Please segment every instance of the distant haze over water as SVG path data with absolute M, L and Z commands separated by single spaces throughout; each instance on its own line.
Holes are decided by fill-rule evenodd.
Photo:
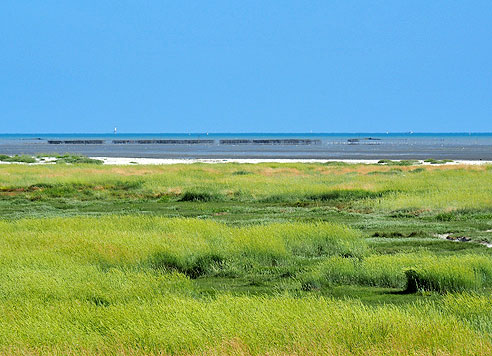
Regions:
M 428 158 L 447 159 L 492 160 L 492 133 L 277 133 L 201 133 L 143 134 L 110 133 L 106 134 L 0 134 L 0 154 L 78 153 L 89 156 L 169 158 L 264 158 L 329 159 L 424 159 Z

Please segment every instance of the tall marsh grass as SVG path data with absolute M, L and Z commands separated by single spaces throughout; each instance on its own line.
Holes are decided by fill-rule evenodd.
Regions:
M 90 302 L 65 301 L 40 304 L 23 300 L 14 302 L 0 302 L 0 351 L 14 353 L 65 354 L 165 354 L 207 354 L 211 355 L 224 354 L 256 355 L 275 354 L 344 355 L 489 355 L 492 351 L 490 339 L 456 317 L 443 315 L 437 308 L 425 307 L 395 307 L 387 306 L 372 308 L 356 302 L 335 301 L 319 297 L 299 299 L 285 295 L 273 297 L 230 296 L 225 295 L 212 299 L 199 299 L 168 295 L 150 302 L 136 300 L 114 305 L 95 304 Z
M 306 224 L 302 223 L 290 223 L 243 227 L 230 227 L 217 222 L 194 219 L 171 219 L 143 216 L 130 216 L 120 217 L 113 216 L 98 218 L 70 218 L 32 219 L 9 222 L 0 222 L 0 232 L 3 237 L 0 241 L 0 268 L 25 265 L 49 268 L 54 265 L 64 265 L 72 263 L 96 265 L 103 269 L 114 268 L 139 268 L 155 270 L 178 271 L 194 278 L 204 274 L 217 272 L 228 267 L 231 271 L 245 270 L 254 262 L 261 266 L 268 267 L 283 263 L 287 264 L 294 259 L 338 255 L 342 256 L 361 257 L 366 252 L 366 243 L 359 233 L 344 226 L 327 223 Z
M 361 260 L 342 258 L 337 256 L 328 258 L 319 264 L 315 270 L 305 275 L 303 281 L 305 288 L 310 288 L 325 285 L 338 285 L 349 284 L 371 286 L 401 288 L 410 293 L 422 290 L 442 292 L 449 292 L 477 290 L 492 286 L 492 261 L 489 256 L 473 255 L 451 256 L 439 256 L 428 254 L 399 254 L 397 255 L 371 255 Z
M 474 302 L 484 311 L 491 310 L 486 300 L 457 299 L 460 305 L 470 304 L 467 312 L 454 307 L 452 299 L 446 299 L 440 304 L 370 307 L 354 301 L 339 301 L 307 294 L 277 293 L 269 296 L 233 295 L 226 293 L 202 294 L 196 278 L 235 273 L 240 274 L 254 267 L 257 275 L 282 266 L 305 266 L 306 261 L 318 263 L 317 275 L 323 284 L 352 283 L 371 285 L 405 286 L 405 268 L 413 268 L 428 279 L 444 278 L 447 287 L 454 277 L 447 267 L 457 264 L 456 275 L 472 278 L 466 271 L 481 270 L 480 286 L 489 284 L 490 264 L 485 256 L 441 257 L 416 255 L 369 256 L 364 239 L 358 232 L 341 225 L 326 223 L 290 223 L 243 227 L 232 227 L 216 222 L 197 219 L 172 219 L 144 216 L 110 216 L 94 218 L 82 217 L 0 221 L 0 354 L 73 355 L 116 354 L 139 355 L 203 355 L 232 354 L 245 355 L 284 354 L 339 355 L 470 355 L 490 355 L 492 348 L 489 333 L 492 318 L 479 319 L 470 312 Z

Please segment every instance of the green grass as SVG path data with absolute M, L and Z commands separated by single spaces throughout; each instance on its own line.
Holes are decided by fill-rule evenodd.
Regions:
M 83 155 L 73 154 L 65 153 L 67 154 L 51 153 L 42 153 L 35 156 L 41 161 L 46 160 L 46 158 L 51 158 L 57 164 L 92 164 L 103 165 L 103 160 L 94 159 L 87 157 Z
M 420 291 L 435 291 L 441 293 L 463 291 L 485 290 L 492 287 L 492 260 L 489 256 L 472 254 L 457 256 L 439 256 L 422 253 L 414 253 L 412 254 L 384 255 L 373 255 L 363 259 L 353 259 L 334 257 L 325 260 L 318 265 L 313 272 L 309 272 L 303 279 L 303 285 L 305 289 L 319 288 L 323 286 L 346 284 L 398 288 L 407 293 L 414 293 Z
M 440 160 L 429 158 L 431 159 L 428 159 L 424 160 L 424 162 L 432 164 L 443 164 L 453 162 L 453 160 L 446 159 L 442 160 Z
M 177 271 L 194 278 L 207 274 L 240 275 L 258 269 L 261 273 L 276 272 L 302 262 L 303 259 L 331 256 L 362 257 L 366 252 L 366 243 L 360 234 L 346 227 L 327 223 L 310 224 L 298 223 L 273 224 L 265 226 L 231 227 L 216 222 L 191 219 L 170 219 L 151 217 L 112 217 L 100 218 L 75 218 L 22 220 L 11 222 L 0 223 L 0 231 L 4 237 L 0 243 L 1 249 L 0 258 L 10 264 L 18 265 L 27 259 L 33 263 L 43 263 L 45 256 L 54 250 L 49 260 L 56 258 L 85 261 L 89 263 L 122 268 L 147 268 L 158 271 Z M 50 239 L 41 239 L 37 231 L 41 231 Z M 36 245 L 36 251 L 30 250 Z
M 103 164 L 103 161 L 86 157 L 82 155 L 68 154 L 64 154 L 62 155 L 55 153 L 51 154 L 39 154 L 35 156 L 25 155 L 16 155 L 12 156 L 0 154 L 0 161 L 6 162 L 17 163 L 39 163 L 44 161 L 48 158 L 54 159 L 53 162 L 60 164 Z
M 420 163 L 416 160 L 398 160 L 398 161 L 386 159 L 383 159 L 378 161 L 378 164 L 383 164 L 393 166 L 412 166 Z
M 488 355 L 492 353 L 492 251 L 477 242 L 492 241 L 492 170 L 487 166 L 447 166 L 382 163 L 377 165 L 319 164 L 251 164 L 143 166 L 105 166 L 76 160 L 62 165 L 0 165 L 0 354 L 60 355 L 125 354 L 129 355 L 188 354 L 283 355 L 287 354 L 338 355 Z M 439 238 L 437 234 L 470 238 L 470 243 Z
M 384 258 L 368 256 L 364 241 L 357 232 L 340 225 L 291 223 L 246 227 L 231 227 L 211 221 L 141 217 L 76 218 L 18 220 L 1 223 L 0 274 L 0 348 L 7 353 L 27 352 L 88 354 L 99 353 L 225 353 L 244 352 L 248 354 L 307 352 L 320 355 L 328 352 L 359 355 L 411 349 L 417 353 L 440 352 L 454 354 L 487 354 L 492 346 L 483 331 L 489 324 L 477 323 L 474 317 L 455 311 L 443 315 L 441 304 L 434 303 L 370 307 L 356 301 L 328 299 L 296 288 L 297 274 L 322 260 L 326 263 L 364 261 L 366 272 L 375 284 L 391 284 L 396 267 L 387 272 Z M 257 275 L 280 279 L 291 287 L 275 293 L 259 295 L 203 294 L 196 278 L 230 275 L 243 278 L 253 271 Z M 417 256 L 387 257 L 386 261 L 403 266 Z M 460 329 L 461 337 L 456 339 L 451 331 Z M 474 261 L 470 258 L 461 262 L 466 265 Z M 449 309 L 449 299 L 442 302 Z M 433 261 L 431 255 L 424 260 Z M 387 274 L 390 282 L 384 282 Z
M 95 164 L 102 165 L 104 161 L 100 160 L 91 158 L 81 155 L 66 154 L 64 155 L 55 155 L 57 165 L 58 164 Z
M 165 197 L 176 200 L 183 198 L 189 199 L 247 202 L 263 201 L 268 202 L 308 203 L 320 200 L 328 200 L 334 205 L 342 208 L 363 211 L 371 210 L 385 212 L 412 208 L 424 211 L 446 211 L 462 209 L 485 209 L 492 205 L 492 171 L 485 166 L 475 167 L 418 167 L 424 170 L 402 166 L 398 169 L 376 165 L 328 166 L 320 164 L 246 165 L 238 172 L 237 164 L 208 166 L 202 164 L 163 166 L 129 166 L 125 168 L 95 165 L 73 164 L 74 165 L 28 167 L 13 165 L 0 166 L 0 188 L 18 191 L 20 197 L 41 199 L 50 197 L 50 188 L 43 188 L 36 192 L 25 192 L 26 188 L 43 184 L 55 187 L 71 187 L 75 189 L 64 194 L 64 198 L 81 199 L 88 193 L 107 199 L 125 190 L 125 197 L 137 199 L 153 199 Z M 138 183 L 130 189 L 121 189 L 111 182 L 117 181 L 125 185 Z
M 25 155 L 18 155 L 10 156 L 2 154 L 0 154 L 0 161 L 6 162 L 17 163 L 35 163 L 36 159 L 31 156 Z
M 488 355 L 492 350 L 490 341 L 466 323 L 453 316 L 444 318 L 437 307 L 412 307 L 400 308 L 387 306 L 369 309 L 359 303 L 328 300 L 321 297 L 300 299 L 287 296 L 267 297 L 234 297 L 225 295 L 217 298 L 200 300 L 178 296 L 165 296 L 151 302 L 134 301 L 115 305 L 97 305 L 90 301 L 74 303 L 66 302 L 51 303 L 48 308 L 30 303 L 18 303 L 13 310 L 11 305 L 2 305 L 0 323 L 5 326 L 17 325 L 29 327 L 11 329 L 7 327 L 0 329 L 1 340 L 9 340 L 12 346 L 2 348 L 13 354 L 35 350 L 44 354 L 197 354 L 240 354 L 255 355 L 274 354 L 351 355 L 414 354 Z

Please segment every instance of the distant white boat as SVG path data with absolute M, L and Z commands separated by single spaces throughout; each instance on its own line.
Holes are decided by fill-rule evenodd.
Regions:
M 117 134 L 117 128 L 115 126 L 114 130 L 114 134 Z

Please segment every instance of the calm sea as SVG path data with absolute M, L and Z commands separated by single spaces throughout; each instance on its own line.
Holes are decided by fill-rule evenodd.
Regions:
M 298 133 L 282 134 L 260 133 L 238 134 L 229 133 L 219 134 L 193 134 L 0 134 L 0 154 L 76 153 L 91 156 L 167 158 L 286 158 L 327 159 L 421 159 L 434 158 L 439 159 L 492 160 L 492 133 L 382 133 L 332 134 Z

